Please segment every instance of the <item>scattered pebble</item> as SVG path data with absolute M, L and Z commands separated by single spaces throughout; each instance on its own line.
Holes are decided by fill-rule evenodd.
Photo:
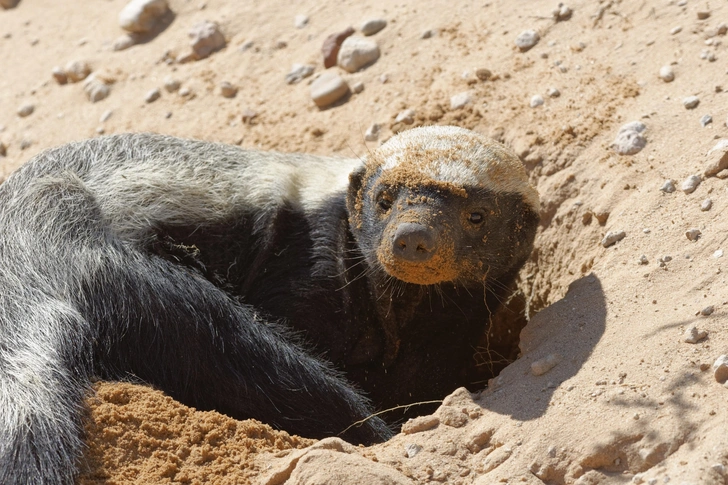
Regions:
M 696 96 L 690 96 L 683 99 L 683 104 L 686 109 L 693 109 L 698 106 L 700 102 L 699 98 Z
M 552 88 L 554 87 L 547 89 L 547 94 L 549 97 L 556 98 L 560 96 L 561 95 L 560 91 L 556 88 Z
M 450 99 L 450 108 L 453 110 L 461 109 L 472 102 L 472 97 L 471 93 L 467 92 L 463 92 L 453 95 Z
M 556 366 L 561 360 L 561 356 L 557 354 L 549 354 L 549 355 L 541 359 L 535 361 L 531 364 L 531 368 L 532 374 L 536 376 L 540 376 L 546 373 Z
M 667 179 L 660 188 L 661 191 L 667 193 L 673 193 L 676 189 L 675 184 L 674 186 L 674 182 L 675 181 Z
M 52 71 L 52 75 L 54 79 L 58 84 L 63 85 L 67 83 L 68 82 L 68 78 L 66 73 L 61 67 L 55 66 Z
M 353 93 L 357 94 L 361 93 L 364 89 L 364 85 L 362 81 L 358 81 L 350 87 Z
M 381 128 L 380 124 L 374 123 L 367 130 L 365 134 L 365 141 L 372 142 L 378 140 L 380 134 Z
M 718 249 L 713 253 L 713 257 L 716 259 L 721 258 L 723 255 L 723 251 L 722 249 Z
M 660 68 L 659 73 L 659 77 L 665 82 L 671 82 L 673 81 L 675 77 L 673 69 L 670 65 L 665 65 Z
M 311 83 L 310 89 L 310 93 L 313 100 L 318 107 L 323 108 L 332 104 L 346 95 L 349 91 L 349 87 L 345 80 L 333 71 L 326 71 Z
M 700 207 L 701 211 L 709 211 L 712 207 L 712 201 L 709 197 L 708 199 L 703 200 Z
M 19 145 L 21 150 L 24 150 L 31 147 L 33 145 L 33 141 L 32 140 L 27 138 L 23 138 L 20 143 L 20 145 Z
M 90 102 L 94 103 L 102 100 L 109 96 L 110 92 L 110 87 L 94 75 L 90 75 L 84 83 L 84 90 Z
M 191 95 L 192 93 L 189 87 L 181 87 L 178 94 L 182 97 L 186 97 Z
M 71 61 L 66 65 L 64 70 L 66 74 L 67 78 L 69 82 L 78 82 L 86 79 L 91 72 L 90 66 L 84 61 Z
M 135 45 L 136 41 L 135 36 L 128 34 L 123 34 L 115 39 L 112 44 L 112 51 L 120 51 L 125 50 Z
M 647 141 L 642 134 L 646 129 L 646 126 L 642 123 L 638 121 L 633 121 L 620 127 L 619 131 L 612 145 L 612 149 L 617 153 L 621 155 L 632 155 L 637 153 L 643 149 L 646 145 Z
M 704 172 L 705 176 L 711 176 L 716 175 L 720 172 L 728 168 L 728 139 L 721 139 L 716 144 L 707 154 L 706 168 Z
M 611 246 L 617 242 L 618 242 L 625 238 L 627 232 L 623 231 L 608 231 L 605 236 L 601 242 L 601 244 L 604 248 Z
M 309 22 L 309 17 L 305 15 L 301 14 L 295 16 L 294 21 L 294 26 L 298 29 L 303 29 Z
M 705 49 L 701 51 L 700 58 L 712 62 L 716 61 L 717 59 L 714 53 L 707 49 Z
M 366 38 L 357 36 L 350 36 L 345 39 L 341 45 L 337 57 L 337 64 L 346 71 L 350 73 L 356 72 L 361 68 L 374 62 L 380 57 L 380 50 L 376 42 Z
M 382 18 L 374 18 L 366 21 L 361 25 L 360 30 L 364 36 L 369 36 L 374 35 L 385 28 L 387 24 L 386 20 Z
M 103 123 L 109 119 L 112 116 L 113 112 L 112 110 L 107 110 L 102 113 L 102 114 L 99 121 L 102 123 Z
M 643 265 L 647 265 L 649 262 L 649 261 L 646 255 L 641 255 L 639 259 L 639 263 Z
M 2 142 L 0 142 L 0 157 L 5 157 L 7 154 L 7 146 Z
M 515 43 L 521 52 L 525 52 L 535 46 L 539 41 L 540 37 L 537 31 L 530 29 L 522 32 L 515 38 Z
M 486 68 L 479 68 L 475 70 L 475 74 L 478 79 L 482 81 L 486 81 L 492 77 L 492 71 Z
M 196 24 L 189 30 L 188 35 L 191 39 L 191 47 L 193 52 L 197 59 L 204 59 L 214 52 L 222 48 L 227 44 L 224 36 L 220 30 L 217 23 L 208 21 L 203 21 Z
M 258 116 L 257 112 L 248 108 L 247 108 L 242 112 L 241 119 L 244 124 L 252 124 L 253 120 Z
M 0 0 L 0 4 L 3 8 L 8 9 L 13 8 L 18 4 L 19 0 Z
M 356 31 L 351 27 L 349 27 L 343 31 L 329 35 L 324 41 L 322 47 L 322 52 L 324 59 L 324 67 L 327 69 L 336 65 L 338 53 L 341 45 L 346 38 L 350 36 Z
M 379 80 L 382 84 L 386 84 L 389 80 L 389 76 L 387 73 L 383 73 L 383 74 L 379 76 Z
M 235 97 L 238 91 L 238 87 L 233 85 L 227 81 L 221 82 L 219 87 L 220 89 L 220 93 L 223 97 L 227 98 L 231 98 Z
M 155 88 L 151 90 L 146 94 L 144 99 L 146 103 L 151 103 L 157 100 L 161 97 L 161 91 L 157 88 Z
M 684 342 L 688 343 L 695 344 L 707 337 L 708 332 L 704 330 L 699 330 L 696 326 L 692 326 L 684 332 Z
M 125 30 L 136 33 L 146 33 L 152 30 L 161 17 L 168 11 L 168 5 L 166 0 L 131 0 L 122 10 L 119 15 L 119 25 Z
M 713 119 L 711 115 L 707 114 L 703 116 L 702 116 L 700 120 L 700 123 L 702 127 L 706 127 L 707 125 L 712 123 Z
M 719 356 L 713 364 L 712 367 L 716 381 L 722 384 L 728 381 L 728 355 L 723 355 Z
M 414 123 L 414 119 L 416 112 L 412 109 L 407 109 L 402 111 L 397 115 L 395 119 L 395 123 L 401 123 L 410 124 Z
M 711 12 L 709 11 L 704 10 L 700 10 L 696 12 L 698 20 L 703 20 L 707 19 L 711 16 Z
M 711 305 L 704 308 L 700 311 L 700 314 L 703 316 L 707 316 L 711 315 L 714 311 L 714 307 L 715 306 Z
M 689 194 L 695 191 L 702 181 L 702 178 L 698 175 L 691 175 L 681 184 L 681 189 L 685 194 Z
M 433 29 L 428 29 L 421 34 L 420 38 L 423 39 L 428 39 L 436 36 L 437 34 L 437 30 Z
M 295 84 L 308 77 L 312 75 L 315 67 L 312 65 L 297 64 L 293 64 L 291 70 L 285 77 L 285 82 L 288 84 Z
M 673 27 L 670 31 L 670 34 L 673 35 L 674 35 L 682 31 L 682 26 L 675 26 L 677 27 Z
M 412 458 L 418 454 L 422 449 L 422 447 L 418 445 L 413 443 L 410 443 L 405 445 L 405 453 L 408 458 Z
M 657 260 L 661 263 L 666 263 L 672 261 L 672 257 L 668 255 L 666 255 L 661 257 Z
M 531 100 L 530 101 L 530 106 L 531 108 L 535 108 L 540 106 L 544 104 L 544 100 L 542 96 L 537 94 L 537 95 L 532 96 Z
M 565 21 L 570 19 L 574 11 L 569 7 L 563 4 L 564 3 L 559 3 L 558 7 L 553 12 L 553 17 L 555 21 Z
M 701 234 L 700 230 L 696 228 L 693 228 L 688 230 L 685 234 L 687 238 L 691 241 L 696 241 L 700 238 Z
M 181 86 L 181 82 L 178 80 L 169 76 L 164 79 L 163 83 L 165 90 L 171 93 L 179 90 Z
M 31 103 L 25 103 L 18 108 L 16 112 L 18 116 L 22 117 L 26 117 L 31 115 L 34 111 L 35 109 L 35 105 Z

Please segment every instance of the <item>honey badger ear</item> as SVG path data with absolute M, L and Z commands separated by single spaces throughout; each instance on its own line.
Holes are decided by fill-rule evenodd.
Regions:
M 364 182 L 366 171 L 366 166 L 362 165 L 349 175 L 349 182 L 347 194 L 346 204 L 349 217 L 350 226 L 354 229 L 361 227 L 361 214 L 363 198 Z

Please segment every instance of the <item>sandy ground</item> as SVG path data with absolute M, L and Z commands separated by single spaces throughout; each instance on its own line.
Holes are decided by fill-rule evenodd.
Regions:
M 420 418 L 388 443 L 360 449 L 331 438 L 297 451 L 311 442 L 273 431 L 261 424 L 188 409 L 155 391 L 123 384 L 100 384 L 98 396 L 90 398 L 89 446 L 80 483 L 387 483 L 580 483 L 728 483 L 728 389 L 716 381 L 710 365 L 728 350 L 728 289 L 723 251 L 728 251 L 728 181 L 707 176 L 692 194 L 679 190 L 687 176 L 704 173 L 708 150 L 728 135 L 728 38 L 718 27 L 728 21 L 728 3 L 717 0 L 572 0 L 570 20 L 554 21 L 555 1 L 511 0 L 437 2 L 402 0 L 264 2 L 170 0 L 173 17 L 167 29 L 128 50 L 113 52 L 110 45 L 122 32 L 116 19 L 126 0 L 21 0 L 16 9 L 0 10 L 0 140 L 8 149 L 0 164 L 4 177 L 43 148 L 104 133 L 151 131 L 276 150 L 360 156 L 398 130 L 423 124 L 455 124 L 477 130 L 512 146 L 522 158 L 542 196 L 542 224 L 533 258 L 523 272 L 521 286 L 535 315 L 521 335 L 521 356 L 481 393 L 454 392 L 433 417 Z M 373 36 L 382 51 L 380 60 L 353 75 L 334 67 L 351 85 L 361 80 L 365 90 L 328 109 L 318 109 L 310 99 L 308 80 L 288 86 L 283 79 L 294 63 L 313 63 L 316 76 L 324 70 L 320 47 L 328 35 L 373 17 L 387 18 L 388 27 Z M 205 60 L 183 64 L 166 62 L 188 49 L 187 30 L 200 19 L 219 22 L 228 45 Z M 81 83 L 58 85 L 51 70 L 74 60 L 83 60 L 111 84 L 111 96 L 95 104 L 86 100 Z M 619 156 L 610 147 L 621 125 L 634 120 L 646 124 L 647 147 L 635 155 Z M 540 32 L 541 42 L 525 53 L 514 47 L 515 37 L 526 28 Z M 167 75 L 179 80 L 190 94 L 169 93 L 162 88 Z M 627 237 L 606 249 L 600 243 L 607 232 L 623 230 Z M 696 344 L 684 342 L 684 332 L 693 325 L 708 335 Z M 450 97 L 468 91 L 473 101 L 463 108 L 451 109 Z M 373 122 L 383 125 L 379 141 L 365 142 L 364 133 Z M 219 86 L 224 80 L 240 88 L 234 99 L 220 96 Z M 412 126 L 394 122 L 403 109 L 416 110 Z M 657 76 L 664 65 L 672 65 L 676 78 L 667 84 Z M 161 99 L 146 104 L 144 95 L 153 88 L 162 89 Z M 35 105 L 34 113 L 22 118 L 15 113 L 25 102 Z M 685 109 L 683 99 L 694 94 L 701 100 L 696 109 Z M 675 193 L 659 191 L 666 178 L 675 180 Z M 494 73 L 484 82 L 474 72 L 485 67 Z M 298 14 L 310 17 L 303 29 L 293 25 Z M 702 232 L 695 242 L 684 234 L 694 227 Z M 545 104 L 534 108 L 528 104 L 539 93 Z M 701 211 L 701 203 L 709 197 L 713 207 Z M 714 312 L 706 317 L 699 312 L 712 304 Z M 560 97 L 550 97 L 548 88 L 558 88 Z M 712 115 L 711 124 L 701 125 L 703 115 Z

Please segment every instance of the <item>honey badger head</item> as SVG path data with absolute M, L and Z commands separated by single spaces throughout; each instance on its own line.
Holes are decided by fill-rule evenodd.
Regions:
M 465 285 L 496 278 L 519 269 L 530 253 L 538 221 L 538 194 L 528 181 L 524 168 L 516 156 L 505 147 L 476 133 L 456 127 L 433 126 L 408 130 L 392 138 L 370 155 L 361 169 L 351 174 L 347 203 L 351 229 L 371 269 L 408 283 L 427 285 L 448 282 Z

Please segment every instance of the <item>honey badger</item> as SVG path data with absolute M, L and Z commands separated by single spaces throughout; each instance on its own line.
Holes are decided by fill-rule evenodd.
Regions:
M 93 379 L 144 381 L 197 409 L 214 409 L 236 418 L 254 418 L 305 437 L 339 435 L 357 444 L 387 440 L 391 429 L 377 416 L 349 429 L 378 408 L 442 397 L 464 383 L 474 344 L 530 253 L 538 220 L 538 198 L 517 158 L 508 149 L 473 132 L 455 127 L 426 127 L 403 132 L 372 152 L 365 161 L 244 150 L 237 147 L 149 134 L 131 134 L 102 137 L 49 150 L 29 161 L 0 186 L 0 483 L 71 483 L 77 472 L 82 449 L 83 400 Z

